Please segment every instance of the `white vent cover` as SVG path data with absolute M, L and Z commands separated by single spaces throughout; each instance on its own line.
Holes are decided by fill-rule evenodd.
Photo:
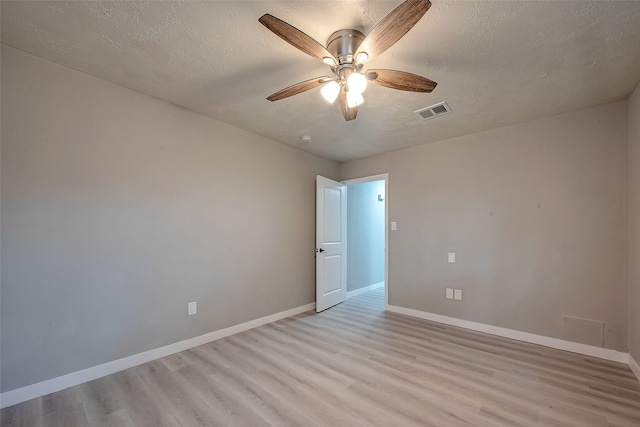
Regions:
M 450 108 L 446 102 L 442 102 L 425 108 L 420 109 L 414 112 L 420 115 L 423 119 L 427 119 L 446 114 L 451 112 Z

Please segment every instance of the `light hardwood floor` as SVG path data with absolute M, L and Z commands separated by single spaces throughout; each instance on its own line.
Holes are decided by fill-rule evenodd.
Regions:
M 75 387 L 2 410 L 2 426 L 398 426 L 640 426 L 640 383 L 625 365 L 470 331 L 383 311 L 383 290 L 379 289 L 353 297 L 342 304 L 320 314 L 310 312 L 264 326 Z

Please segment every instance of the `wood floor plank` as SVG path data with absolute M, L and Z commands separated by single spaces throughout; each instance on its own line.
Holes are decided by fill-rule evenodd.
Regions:
M 53 394 L 4 409 L 0 413 L 1 426 L 58 426 L 154 426 L 182 427 L 213 426 L 381 426 L 494 427 L 498 426 L 617 427 L 640 427 L 640 384 L 627 365 L 490 335 L 384 311 L 384 289 L 377 289 L 356 296 L 337 306 L 321 313 L 308 312 L 213 342 Z

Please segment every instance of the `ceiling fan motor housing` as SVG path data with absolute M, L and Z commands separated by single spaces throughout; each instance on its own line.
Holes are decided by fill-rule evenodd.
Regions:
M 339 65 L 348 64 L 353 63 L 355 53 L 365 37 L 363 33 L 357 30 L 351 29 L 343 29 L 335 32 L 327 39 L 327 49 L 338 61 Z

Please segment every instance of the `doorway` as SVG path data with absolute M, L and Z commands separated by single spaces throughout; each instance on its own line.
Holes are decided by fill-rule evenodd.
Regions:
M 388 255 L 387 251 L 388 185 L 388 173 L 373 176 L 343 181 L 347 188 L 347 298 L 375 289 L 384 288 L 385 310 L 388 304 Z

